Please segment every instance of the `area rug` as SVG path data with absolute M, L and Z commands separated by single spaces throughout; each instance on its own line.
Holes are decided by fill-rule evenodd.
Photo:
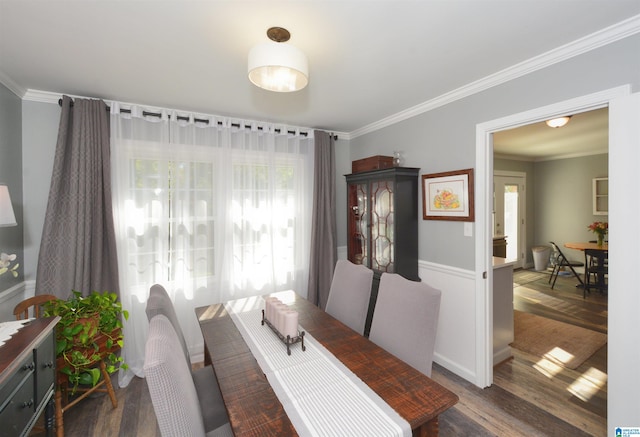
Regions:
M 535 315 L 514 310 L 514 341 L 511 346 L 524 352 L 548 359 L 569 369 L 575 369 L 598 350 L 607 343 L 607 335 L 602 333 Z

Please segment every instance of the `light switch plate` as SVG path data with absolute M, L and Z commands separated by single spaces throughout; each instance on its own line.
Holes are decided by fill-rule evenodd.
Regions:
M 464 222 L 464 236 L 468 237 L 472 237 L 473 235 L 473 223 L 471 222 Z

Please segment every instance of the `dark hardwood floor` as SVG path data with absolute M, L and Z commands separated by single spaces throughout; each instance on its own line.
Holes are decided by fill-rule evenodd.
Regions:
M 513 349 L 514 357 L 494 367 L 494 385 L 485 389 L 481 389 L 435 364 L 432 377 L 460 396 L 460 402 L 440 417 L 441 436 L 606 436 L 607 394 L 607 346 L 605 345 L 576 369 L 572 370 L 546 363 L 541 358 Z M 572 276 L 559 276 L 553 291 L 548 284 L 549 273 L 524 270 L 514 272 L 514 305 L 515 309 L 601 332 L 607 333 L 607 296 L 592 292 L 585 299 L 581 288 L 576 288 L 577 280 Z
M 513 349 L 514 357 L 494 367 L 494 385 L 482 390 L 434 363 L 432 378 L 459 395 L 460 403 L 440 416 L 440 436 L 528 436 L 606 436 L 607 349 L 606 345 L 575 370 L 560 368 L 551 369 L 541 364 L 539 358 Z M 152 437 L 160 436 L 148 391 L 144 379 L 134 378 L 127 388 L 117 389 L 118 407 L 113 409 L 107 395 L 100 395 L 83 401 L 64 415 L 66 437 L 98 437 L 121 436 Z M 514 304 L 516 309 L 606 333 L 607 329 L 607 296 L 593 293 L 583 300 L 582 290 L 575 287 L 575 277 L 560 277 L 553 291 L 547 282 L 549 273 L 523 270 L 514 273 Z

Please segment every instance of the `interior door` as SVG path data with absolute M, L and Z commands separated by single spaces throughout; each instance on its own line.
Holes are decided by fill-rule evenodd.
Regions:
M 506 236 L 507 245 L 506 254 L 506 258 L 511 261 L 515 261 L 514 268 L 523 267 L 525 256 L 524 250 L 525 244 L 525 203 L 524 199 L 525 191 L 525 175 L 512 172 L 501 172 L 495 171 L 494 176 L 494 219 L 493 230 L 494 236 Z

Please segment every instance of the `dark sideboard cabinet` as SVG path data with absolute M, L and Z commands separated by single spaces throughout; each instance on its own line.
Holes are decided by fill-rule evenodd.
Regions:
M 0 349 L 0 435 L 7 436 L 27 436 L 38 418 L 44 410 L 46 413 L 45 424 L 47 436 L 53 435 L 54 419 L 54 411 L 53 398 L 55 388 L 56 368 L 55 370 L 56 354 L 55 326 L 60 317 L 39 318 L 29 322 L 10 338 Z
M 399 274 L 410 280 L 419 281 L 418 272 L 418 184 L 419 168 L 394 167 L 346 175 L 347 189 L 347 240 L 348 260 L 356 264 L 362 264 L 374 271 L 374 276 L 368 314 L 364 334 L 368 335 L 377 296 L 380 275 L 385 272 Z

